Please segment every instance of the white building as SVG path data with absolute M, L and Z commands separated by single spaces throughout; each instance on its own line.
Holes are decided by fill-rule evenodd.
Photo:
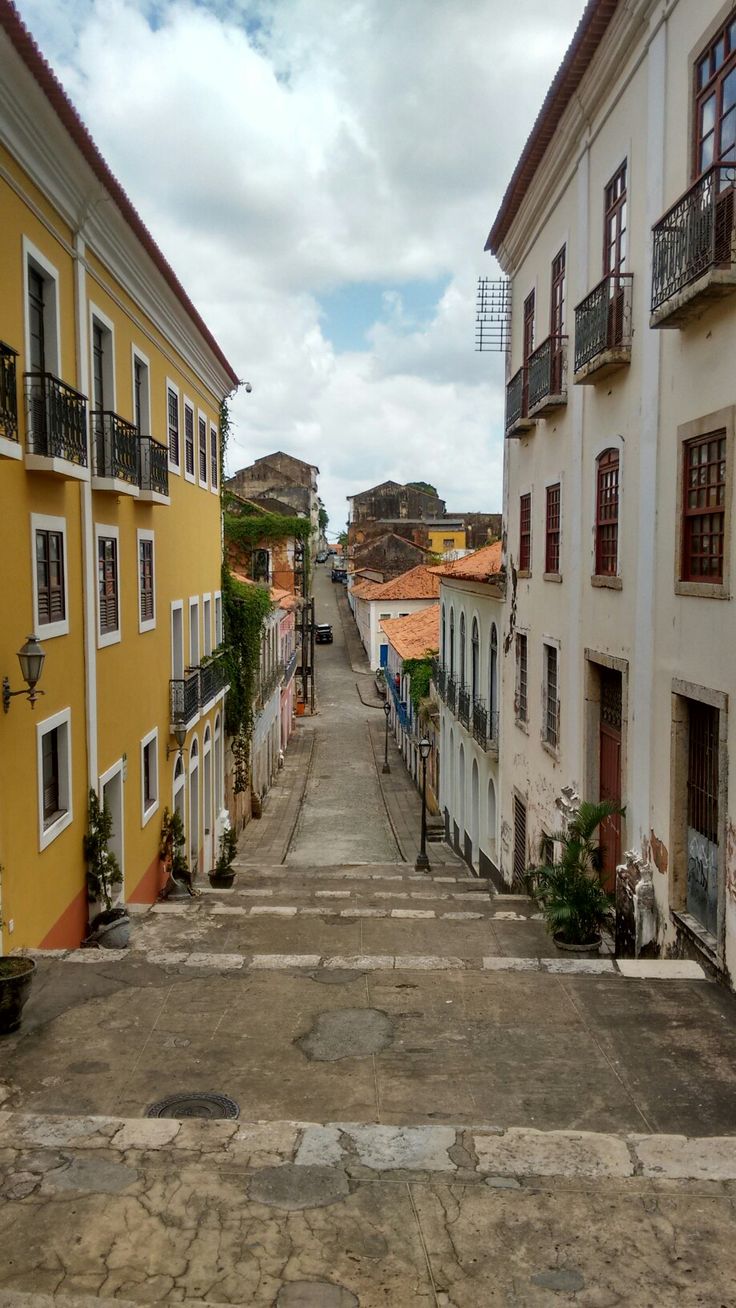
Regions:
M 734 200 L 736 161 L 736 11 L 717 0 L 590 0 L 518 164 L 487 242 L 511 280 L 512 312 L 506 414 L 505 511 L 509 583 L 504 637 L 501 870 L 508 883 L 539 858 L 544 837 L 560 825 L 555 799 L 569 783 L 585 798 L 614 797 L 626 804 L 626 816 L 604 833 L 605 870 L 611 884 L 624 850 L 636 851 L 627 879 L 651 875 L 657 900 L 656 947 L 696 957 L 727 973 L 736 967 L 736 848 L 732 822 L 736 747 L 729 709 L 736 685 L 732 523 L 736 330 Z
M 440 578 L 440 663 L 437 682 L 441 701 L 440 728 L 441 781 L 439 806 L 444 815 L 447 838 L 472 869 L 500 884 L 498 850 L 498 767 L 500 728 L 500 659 L 504 612 L 504 576 L 501 570 L 502 546 L 500 541 L 433 570 Z
M 380 626 L 382 620 L 408 616 L 439 600 L 439 582 L 432 570 L 420 564 L 390 581 L 379 584 L 366 580 L 351 587 L 351 603 L 361 639 L 373 669 L 386 666 L 388 655 L 388 644 Z
M 438 811 L 439 747 L 439 719 L 436 697 L 431 678 L 424 688 L 418 683 L 413 687 L 413 678 L 418 676 L 417 667 L 424 665 L 425 677 L 434 668 L 439 648 L 439 605 L 432 604 L 407 617 L 383 620 L 381 629 L 388 643 L 388 654 L 385 676 L 391 713 L 390 724 L 408 771 L 416 783 L 421 785 L 421 766 L 418 744 L 423 736 L 430 741 L 431 748 L 427 763 L 427 785 L 428 807 L 433 813 Z

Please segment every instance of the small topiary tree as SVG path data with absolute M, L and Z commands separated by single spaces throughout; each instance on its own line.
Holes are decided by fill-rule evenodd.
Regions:
M 529 874 L 530 890 L 539 901 L 549 932 L 561 942 L 570 945 L 590 945 L 596 941 L 611 908 L 611 901 L 600 880 L 601 852 L 597 834 L 601 823 L 613 815 L 622 814 L 624 810 L 609 800 L 593 803 L 584 801 L 571 811 L 566 830 L 556 833 L 552 838 L 561 848 L 559 861 L 532 869 Z
M 87 865 L 87 895 L 90 903 L 102 903 L 105 911 L 111 911 L 114 886 L 122 884 L 122 875 L 117 859 L 108 847 L 112 834 L 112 816 L 106 804 L 101 804 L 95 791 L 90 789 L 88 799 L 88 831 L 84 837 L 84 855 Z

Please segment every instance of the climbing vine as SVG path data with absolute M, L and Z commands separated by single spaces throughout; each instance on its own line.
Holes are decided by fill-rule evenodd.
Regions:
M 411 677 L 410 688 L 410 695 L 415 711 L 418 711 L 420 701 L 427 698 L 429 694 L 429 687 L 433 672 L 432 664 L 433 652 L 429 650 L 422 659 L 408 659 L 403 661 L 403 672 Z
M 236 765 L 235 790 L 243 790 L 247 782 L 247 764 L 253 720 L 253 702 L 256 695 L 263 627 L 272 605 L 268 589 L 258 585 L 247 585 L 237 581 L 225 564 L 222 570 L 222 592 L 224 635 L 224 659 L 230 688 L 226 701 L 226 730 L 233 739 L 233 750 Z
M 311 526 L 309 519 L 269 512 L 228 495 L 224 500 L 224 528 L 226 540 L 242 548 L 253 549 L 263 541 L 285 540 L 289 538 L 301 539 L 306 545 L 310 538 Z

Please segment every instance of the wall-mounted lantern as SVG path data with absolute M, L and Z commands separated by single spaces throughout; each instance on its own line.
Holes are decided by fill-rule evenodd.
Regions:
M 2 683 L 2 695 L 3 709 L 6 714 L 9 710 L 11 698 L 24 694 L 28 699 L 33 710 L 37 697 L 45 692 L 36 690 L 37 684 L 41 677 L 46 655 L 36 636 L 32 635 L 27 638 L 26 642 L 17 653 L 22 675 L 27 687 L 16 691 L 11 691 L 9 678 L 5 676 Z

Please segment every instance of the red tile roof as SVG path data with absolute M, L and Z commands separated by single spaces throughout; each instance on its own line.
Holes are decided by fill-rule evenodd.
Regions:
M 519 159 L 486 242 L 485 248 L 495 254 L 518 212 L 564 112 L 573 98 L 599 47 L 618 6 L 619 0 L 589 0 L 560 67 L 551 85 Z
M 434 567 L 430 570 L 439 577 L 457 578 L 463 580 L 489 581 L 498 575 L 502 566 L 502 541 L 497 541 L 461 558 L 449 563 Z
M 360 598 L 390 600 L 433 599 L 439 597 L 439 582 L 432 574 L 435 570 L 423 565 L 418 565 L 398 577 L 386 582 L 377 584 L 364 581 L 357 587 L 353 587 L 353 594 Z
M 234 387 L 239 384 L 239 378 L 196 309 L 179 280 L 124 190 L 107 164 L 80 116 L 30 34 L 12 0 L 0 0 L 0 28 L 4 29 L 15 50 L 27 67 L 75 144 L 120 211 L 123 217 L 154 263 L 228 376 Z
M 434 604 L 404 618 L 386 619 L 379 624 L 401 659 L 421 658 L 428 653 L 437 653 L 439 646 L 439 606 Z

